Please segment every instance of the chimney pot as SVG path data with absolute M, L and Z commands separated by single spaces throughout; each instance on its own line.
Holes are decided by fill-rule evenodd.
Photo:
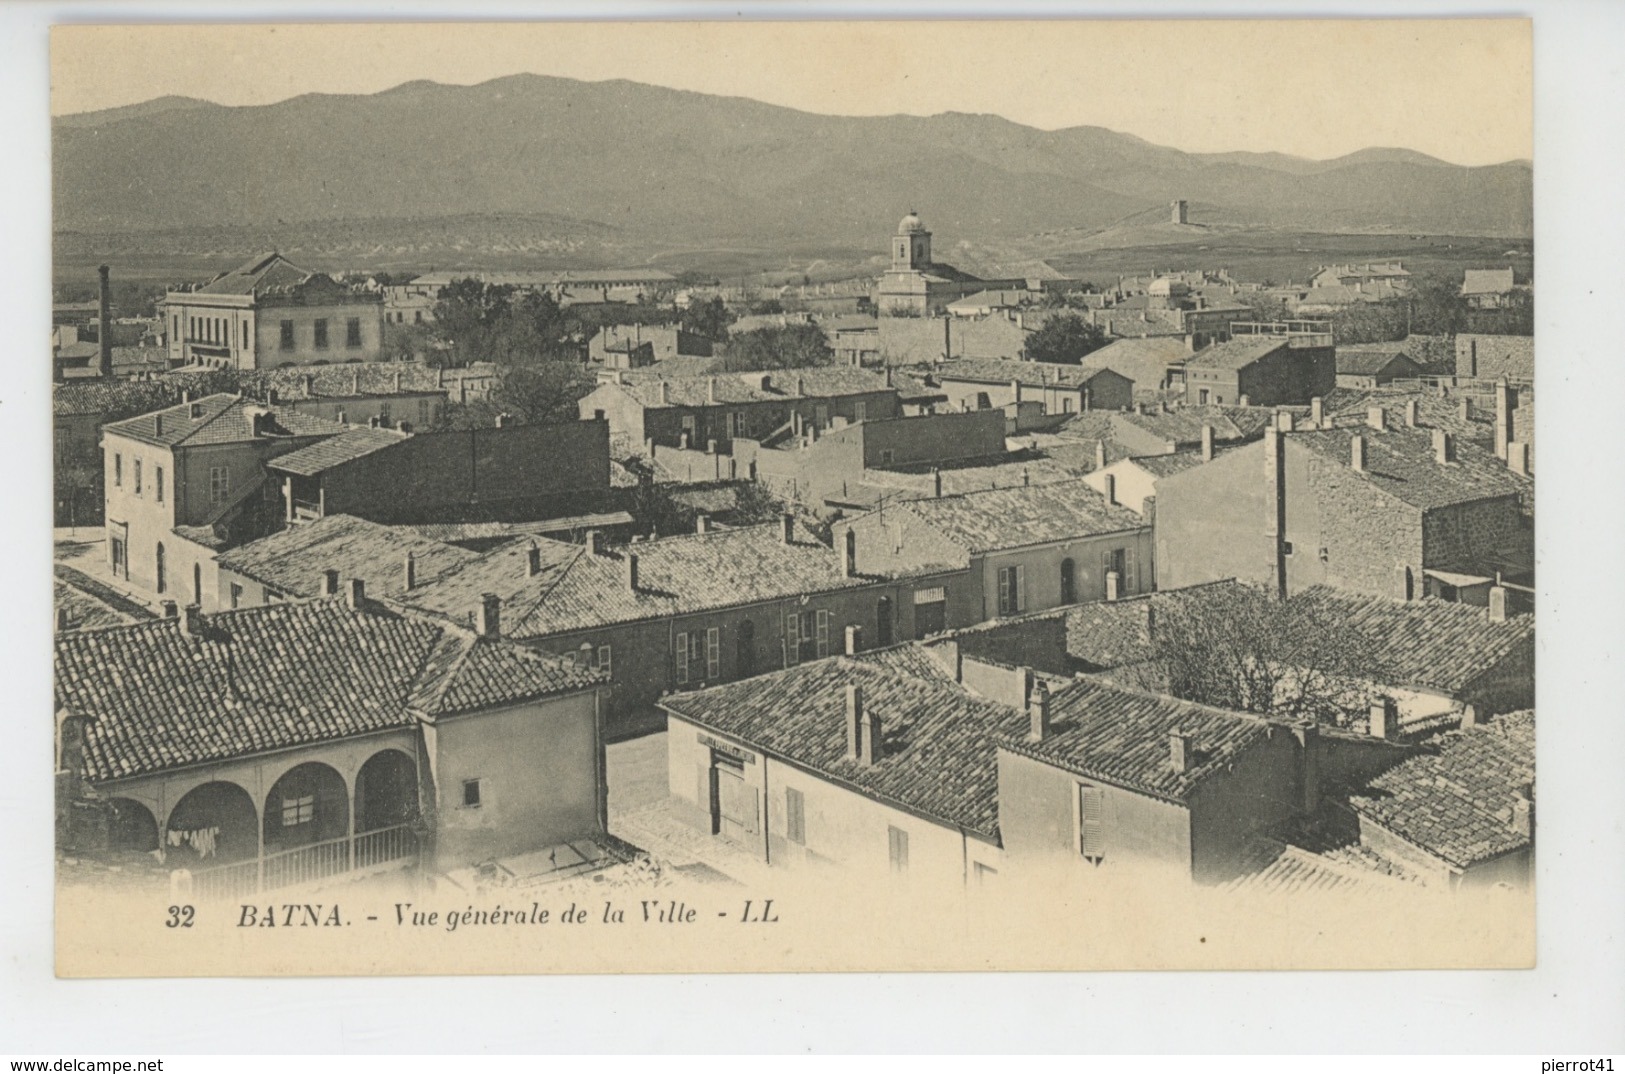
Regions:
M 180 398 L 182 403 L 192 403 L 192 393 L 190 389 L 182 389 Z
M 707 514 L 701 512 L 697 514 L 695 519 L 696 533 L 701 534 L 706 534 L 709 530 L 709 518 Z
M 1516 832 L 1527 837 L 1533 837 L 1535 792 L 1533 783 L 1528 783 L 1521 786 L 1515 793 L 1511 815 L 1511 826 Z
M 1204 424 L 1201 433 L 1201 454 L 1204 461 L 1211 461 L 1214 456 L 1215 429 L 1211 424 Z
M 409 592 L 415 588 L 416 578 L 415 555 L 410 551 L 405 554 L 403 565 L 403 589 Z
M 636 593 L 639 588 L 639 565 L 637 553 L 629 550 L 624 553 L 624 567 L 626 584 L 629 592 Z
M 857 655 L 861 650 L 862 628 L 855 624 L 845 627 L 845 654 L 849 656 Z
M 594 556 L 603 554 L 603 537 L 600 531 L 596 529 L 591 529 L 587 531 L 585 543 L 589 554 Z
M 333 597 L 339 595 L 340 585 L 340 572 L 335 569 L 325 569 L 322 574 L 319 592 L 324 597 Z
M 155 435 L 159 437 L 163 436 L 164 415 L 159 413 L 154 416 L 154 421 Z
M 780 530 L 781 542 L 786 545 L 792 544 L 794 540 L 794 515 L 787 512 L 780 516 Z
M 933 494 L 935 498 L 941 498 L 943 494 L 943 480 L 940 468 L 933 468 Z
M 346 411 L 341 409 L 337 411 L 336 418 L 337 423 L 342 424 L 348 424 Z
M 187 634 L 194 637 L 203 634 L 203 619 L 200 604 L 187 604 L 183 611 L 183 628 Z
M 1371 428 L 1379 431 L 1387 429 L 1386 416 L 1386 410 L 1382 407 L 1371 407 L 1368 411 L 1368 419 L 1367 423 Z
M 1504 586 L 1497 585 L 1490 588 L 1488 596 L 1488 612 L 1489 618 L 1492 622 L 1505 623 L 1508 617 L 1508 609 L 1507 605 L 1508 591 Z
M 351 578 L 348 583 L 347 596 L 347 605 L 353 610 L 361 610 L 365 603 L 365 590 L 364 581 L 359 578 Z
M 1170 761 L 1174 772 L 1181 774 L 1188 773 L 1194 765 L 1194 755 L 1193 740 L 1190 734 L 1180 730 L 1172 730 L 1169 735 Z
M 1288 432 L 1294 431 L 1295 427 L 1295 422 L 1294 415 L 1291 411 L 1283 410 L 1277 413 L 1277 426 L 1279 431 Z
M 179 613 L 179 607 L 176 601 L 172 600 L 165 600 L 161 602 L 162 617 L 170 619 L 177 618 Z M 62 609 L 62 614 L 66 615 L 66 609 Z
M 535 578 L 541 571 L 541 548 L 534 542 L 527 548 L 527 576 Z

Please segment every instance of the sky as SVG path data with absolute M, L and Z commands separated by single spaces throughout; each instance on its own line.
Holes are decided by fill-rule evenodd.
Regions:
M 990 113 L 1045 130 L 1093 124 L 1192 152 L 1274 151 L 1323 160 L 1367 147 L 1404 147 L 1469 166 L 1532 157 L 1531 25 L 1524 20 L 1419 19 L 1339 21 L 688 22 L 56 26 L 51 31 L 52 114 L 59 115 L 130 104 L 173 93 L 230 105 L 263 105 L 308 92 L 367 94 L 417 79 L 464 85 L 522 72 L 595 80 L 620 78 L 706 93 L 746 97 L 814 112 L 844 115 Z

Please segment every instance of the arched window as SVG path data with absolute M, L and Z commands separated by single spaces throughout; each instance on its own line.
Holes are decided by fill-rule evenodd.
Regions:
M 1060 565 L 1060 603 L 1065 605 L 1076 603 L 1075 564 L 1073 558 L 1064 558 Z

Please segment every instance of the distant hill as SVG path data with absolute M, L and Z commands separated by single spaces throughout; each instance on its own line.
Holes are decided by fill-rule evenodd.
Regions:
M 1405 150 L 1370 150 L 1323 163 L 1276 154 L 1190 154 L 1092 126 L 1046 132 L 987 115 L 839 117 L 622 81 L 593 82 L 521 74 L 465 88 L 418 81 L 370 96 L 307 95 L 264 107 L 226 107 L 179 97 L 58 119 L 54 126 L 55 227 L 97 235 L 150 229 L 277 228 L 327 221 L 473 220 L 512 216 L 563 221 L 636 243 L 849 244 L 872 248 L 906 210 L 916 207 L 944 241 L 995 241 L 1061 230 L 1092 233 L 1181 197 L 1241 226 L 1527 237 L 1532 225 L 1532 175 L 1525 163 L 1466 169 Z

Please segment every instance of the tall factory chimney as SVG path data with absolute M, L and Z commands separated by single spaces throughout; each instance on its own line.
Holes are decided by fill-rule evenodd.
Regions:
M 110 378 L 112 374 L 112 357 L 109 268 L 106 264 L 98 267 L 99 282 L 98 359 L 98 373 L 103 378 Z

